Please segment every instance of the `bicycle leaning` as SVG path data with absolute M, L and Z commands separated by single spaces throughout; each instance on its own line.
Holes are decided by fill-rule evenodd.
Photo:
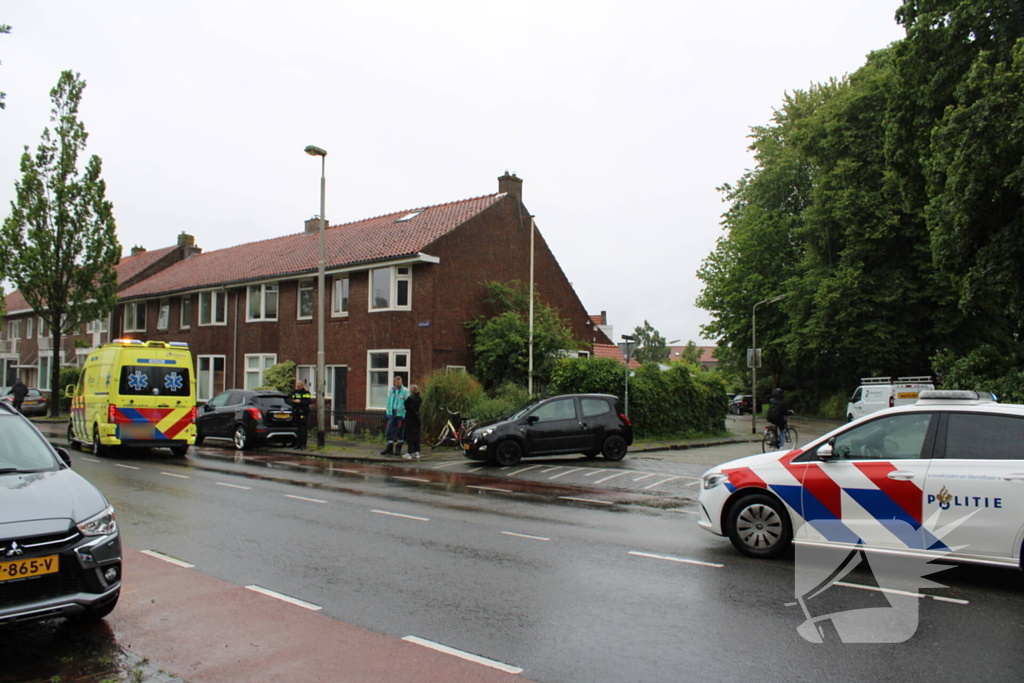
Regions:
M 779 435 L 777 426 L 773 424 L 769 423 L 765 428 L 762 440 L 762 452 L 769 452 L 779 450 Z M 798 435 L 797 430 L 793 427 L 788 425 L 785 429 L 785 448 L 793 449 L 797 447 L 798 439 Z
M 478 424 L 478 420 L 471 418 L 463 418 L 458 411 L 452 411 L 445 407 L 444 409 L 449 415 L 445 422 L 437 440 L 431 448 L 434 449 L 443 446 L 462 448 L 471 430 Z

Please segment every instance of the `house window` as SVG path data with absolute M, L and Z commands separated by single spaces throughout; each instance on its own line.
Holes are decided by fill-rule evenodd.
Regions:
M 300 365 L 296 367 L 296 379 L 302 382 L 311 395 L 315 398 L 317 389 L 316 378 L 316 371 L 317 369 L 315 365 Z
M 181 296 L 179 328 L 182 329 L 189 329 L 190 327 L 192 312 L 192 299 L 191 295 L 187 295 L 182 297 Z
M 33 320 L 34 319 L 30 318 L 25 321 L 25 339 L 33 339 Z
M 48 337 L 49 333 L 48 326 L 45 320 L 42 317 L 38 318 L 38 323 L 37 327 L 38 337 Z
M 7 326 L 7 339 L 12 340 L 19 340 L 21 337 L 21 323 L 20 319 L 15 321 L 8 321 Z
M 226 325 L 227 292 L 221 291 L 208 291 L 199 293 L 199 325 Z
M 169 299 L 161 299 L 158 317 L 157 330 L 169 330 L 169 323 L 170 303 Z
M 108 331 L 108 323 L 107 318 L 101 318 L 89 322 L 86 326 L 86 332 L 95 334 L 98 333 L 104 333 Z
M 368 352 L 368 386 L 367 409 L 386 409 L 388 391 L 393 383 L 395 375 L 402 376 L 404 384 L 408 387 L 410 360 L 410 350 L 377 350 Z
M 51 391 L 52 357 L 40 355 L 38 362 L 38 387 L 40 391 Z
M 254 389 L 264 384 L 264 372 L 276 364 L 276 354 L 247 354 L 245 357 L 245 389 Z
M 312 280 L 299 282 L 298 294 L 297 319 L 310 319 L 313 317 L 314 301 L 314 282 Z
M 375 311 L 388 310 L 407 310 L 411 308 L 411 284 L 412 278 L 411 267 L 405 266 L 396 266 L 376 269 L 370 271 L 370 309 Z
M 225 356 L 209 356 L 198 356 L 198 362 L 197 371 L 198 375 L 197 394 L 197 400 L 207 401 L 219 393 L 225 391 Z
M 465 374 L 467 370 L 466 366 L 462 365 L 447 365 L 446 368 L 446 373 L 450 374 L 454 372 Z
M 144 332 L 146 328 L 146 302 L 141 301 L 139 302 L 132 302 L 125 304 L 124 332 Z
M 333 284 L 332 309 L 332 316 L 344 316 L 348 315 L 349 307 L 349 276 L 335 278 Z
M 248 306 L 247 321 L 277 320 L 278 311 L 278 285 L 274 284 L 248 286 Z

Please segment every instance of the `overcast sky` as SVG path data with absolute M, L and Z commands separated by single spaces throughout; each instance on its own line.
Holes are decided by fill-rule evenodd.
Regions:
M 35 148 L 50 117 L 49 93 L 63 69 L 77 70 L 88 83 L 79 115 L 90 135 L 87 153 L 100 156 L 123 247 L 164 248 L 185 230 L 207 251 L 296 232 L 319 211 L 319 160 L 302 153 L 310 143 L 328 150 L 326 215 L 331 224 L 497 192 L 497 177 L 507 170 L 524 179 L 523 199 L 589 312 L 607 311 L 617 338 L 647 320 L 669 340 L 701 340 L 699 326 L 709 318 L 693 304 L 702 286 L 695 273 L 722 233 L 720 184 L 736 181 L 752 163 L 747 150 L 749 127 L 766 124 L 785 93 L 859 69 L 868 53 L 904 36 L 893 18 L 899 0 L 812 0 L 522 1 L 180 0 L 159 3 L 134 0 L 0 0 L 0 24 L 12 25 L 11 35 L 0 35 L 0 91 L 7 92 L 7 108 L 0 112 L 0 216 L 8 216 L 23 145 Z

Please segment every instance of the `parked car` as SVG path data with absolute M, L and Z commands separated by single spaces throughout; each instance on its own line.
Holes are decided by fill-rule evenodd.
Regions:
M 736 415 L 750 414 L 752 411 L 753 399 L 751 395 L 735 395 L 729 405 L 729 413 Z
M 48 409 L 48 399 L 37 389 L 33 388 L 29 388 L 21 409 L 22 414 L 28 416 L 46 416 Z M 10 387 L 2 387 L 0 390 L 0 400 L 13 405 L 13 396 L 9 395 Z
M 534 399 L 509 415 L 474 427 L 463 444 L 465 457 L 475 460 L 486 460 L 501 466 L 515 465 L 521 458 L 558 454 L 580 453 L 592 458 L 602 453 L 606 460 L 617 461 L 622 459 L 633 441 L 632 425 L 615 396 L 600 394 L 573 394 Z
M 98 620 L 109 614 L 117 603 L 121 586 L 121 544 L 114 510 L 99 490 L 72 470 L 69 454 L 62 448 L 54 449 L 27 419 L 17 413 L 9 403 L 0 403 L 0 486 L 0 624 L 56 617 L 65 617 L 86 621 Z
M 939 559 L 1020 568 L 1024 533 L 1024 499 L 1019 490 L 1024 481 L 1024 405 L 999 404 L 988 394 L 965 391 L 922 391 L 916 404 L 884 409 L 849 423 L 798 449 L 761 454 L 722 464 L 702 475 L 699 526 L 715 534 L 728 536 L 737 550 L 752 557 L 775 557 L 793 542 L 832 548 L 841 554 L 858 548 L 927 560 Z
M 235 449 L 242 450 L 266 444 L 273 445 L 286 445 L 296 442 L 298 433 L 298 418 L 285 394 L 274 391 L 233 389 L 218 394 L 196 411 L 196 445 L 200 445 L 207 439 L 220 439 L 232 441 Z

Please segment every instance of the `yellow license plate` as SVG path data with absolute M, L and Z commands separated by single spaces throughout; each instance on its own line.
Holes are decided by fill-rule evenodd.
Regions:
M 154 431 L 153 424 L 123 424 L 119 426 L 119 439 L 130 439 L 149 440 L 154 438 Z
M 274 418 L 279 419 L 288 419 L 291 417 L 291 413 L 274 413 Z
M 58 571 L 59 555 L 51 555 L 46 557 L 0 562 L 0 582 L 54 573 Z
M 469 443 L 462 443 L 462 448 L 465 450 L 469 450 L 471 446 Z

